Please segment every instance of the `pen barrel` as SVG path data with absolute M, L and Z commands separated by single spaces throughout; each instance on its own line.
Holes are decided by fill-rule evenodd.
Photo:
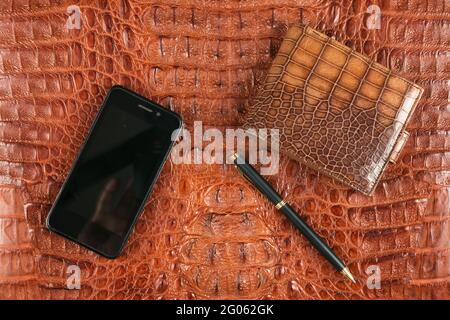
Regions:
M 294 209 L 288 204 L 286 204 L 280 209 L 299 230 L 320 253 L 339 271 L 345 268 L 345 264 L 343 262 L 326 243 L 308 224 L 299 217 Z
M 255 187 L 266 197 L 274 204 L 276 205 L 282 201 L 283 199 L 271 186 L 253 167 L 246 163 L 239 165 L 239 168 L 246 178 L 250 180 Z

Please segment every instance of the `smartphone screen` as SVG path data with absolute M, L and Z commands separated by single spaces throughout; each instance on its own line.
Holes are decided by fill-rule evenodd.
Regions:
M 119 255 L 154 183 L 173 145 L 172 133 L 181 127 L 181 120 L 178 115 L 122 87 L 113 87 L 110 91 L 85 143 L 50 212 L 47 221 L 48 228 L 109 258 L 114 258 Z

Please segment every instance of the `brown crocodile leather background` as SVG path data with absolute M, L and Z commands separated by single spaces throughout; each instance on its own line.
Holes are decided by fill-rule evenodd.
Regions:
M 309 27 L 294 25 L 288 30 L 263 83 L 244 111 L 244 126 L 248 128 L 275 128 L 279 130 L 281 151 L 295 159 L 368 195 L 373 191 L 391 157 L 391 153 L 421 96 L 423 89 L 408 81 L 393 74 L 391 70 L 371 60 L 366 56 Z
M 374 1 L 382 10 L 380 29 L 367 30 L 369 1 L 294 1 L 290 0 L 202 1 L 193 0 L 117 1 L 1 0 L 0 9 L 0 298 L 41 299 L 117 298 L 136 299 L 206 298 L 367 299 L 387 298 L 404 299 L 448 299 L 450 288 L 449 245 L 450 203 L 450 112 L 448 100 L 450 11 L 447 0 Z M 347 281 L 330 266 L 283 217 L 240 177 L 231 166 L 207 165 L 175 165 L 168 162 L 122 256 L 115 260 L 107 260 L 48 231 L 44 226 L 47 212 L 69 169 L 107 91 L 114 84 L 121 84 L 182 114 L 187 125 L 201 119 L 205 125 L 223 128 L 237 126 L 244 105 L 256 83 L 272 61 L 288 24 L 307 24 L 364 53 L 426 89 L 408 127 L 411 135 L 397 164 L 388 168 L 372 197 L 364 196 L 286 158 L 281 160 L 280 174 L 269 179 L 345 260 L 358 280 L 357 285 Z M 66 290 L 67 269 L 71 264 L 81 267 L 81 290 Z M 73 3 L 81 9 L 81 29 L 66 29 L 67 9 Z M 381 289 L 368 289 L 366 269 L 372 265 L 380 266 Z

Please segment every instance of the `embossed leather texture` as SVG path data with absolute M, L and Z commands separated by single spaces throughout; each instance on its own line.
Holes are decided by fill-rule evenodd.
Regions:
M 247 106 L 243 122 L 245 128 L 275 128 L 280 131 L 279 142 L 282 152 L 295 159 L 366 194 L 373 192 L 394 150 L 399 154 L 402 148 L 395 148 L 423 91 L 419 86 L 392 74 L 391 70 L 329 37 L 311 28 L 303 26 L 293 26 L 288 31 L 262 85 L 254 98 Z
M 369 29 L 367 21 L 369 1 L 320 1 L 260 0 L 238 1 L 91 1 L 2 0 L 0 8 L 0 298 L 41 299 L 170 299 L 174 298 L 369 299 L 385 298 L 406 299 L 449 299 L 450 112 L 448 105 L 449 8 L 445 1 L 380 1 L 381 14 L 380 29 Z M 202 119 L 204 126 L 237 127 L 243 106 L 273 60 L 288 25 L 299 23 L 310 26 L 363 53 L 424 88 L 425 92 L 407 128 L 411 135 L 397 163 L 387 169 L 373 195 L 365 196 L 285 157 L 281 159 L 279 174 L 268 178 L 348 264 L 359 283 L 348 282 L 322 258 L 281 214 L 240 177 L 233 167 L 222 165 L 178 165 L 168 162 L 122 256 L 115 260 L 107 260 L 47 230 L 44 225 L 48 211 L 109 88 L 114 84 L 121 84 L 181 113 L 186 124 Z M 81 290 L 66 290 L 67 267 L 77 264 L 81 269 Z M 68 5 L 78 4 L 81 12 L 81 29 L 67 30 Z M 381 290 L 370 289 L 365 285 L 369 266 L 379 266 L 381 273 Z

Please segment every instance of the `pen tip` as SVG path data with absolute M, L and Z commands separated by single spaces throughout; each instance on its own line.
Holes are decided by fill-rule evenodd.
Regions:
M 348 267 L 345 267 L 345 268 L 341 270 L 341 273 L 349 279 L 354 283 L 356 284 L 356 282 L 352 274 L 349 270 Z

